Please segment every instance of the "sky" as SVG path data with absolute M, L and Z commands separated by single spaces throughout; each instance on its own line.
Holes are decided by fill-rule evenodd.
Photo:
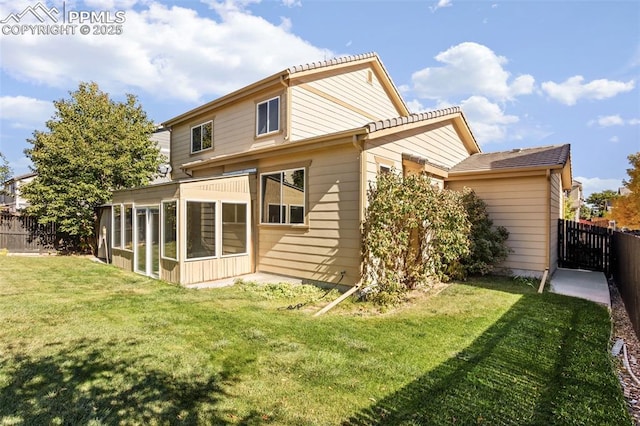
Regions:
M 115 100 L 124 100 L 127 93 L 134 94 L 153 122 L 160 123 L 200 105 L 291 66 L 348 55 L 376 52 L 413 113 L 460 105 L 483 152 L 571 143 L 573 179 L 581 181 L 586 195 L 606 189 L 617 190 L 627 176 L 628 155 L 640 151 L 640 1 L 436 1 L 206 0 L 198 1 L 128 0 L 42 1 L 40 9 L 37 1 L 0 1 L 0 150 L 6 156 L 15 175 L 29 172 L 30 162 L 23 153 L 34 130 L 46 130 L 46 123 L 54 114 L 53 100 L 68 99 L 81 81 L 94 81 Z M 45 26 L 50 34 L 32 34 L 34 24 Z

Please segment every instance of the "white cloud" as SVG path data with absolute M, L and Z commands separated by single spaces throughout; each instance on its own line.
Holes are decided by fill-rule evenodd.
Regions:
M 464 42 L 438 54 L 435 59 L 445 65 L 441 67 L 425 68 L 412 74 L 413 90 L 420 98 L 439 99 L 455 96 L 477 95 L 500 101 L 509 100 L 517 96 L 533 93 L 535 79 L 527 74 L 511 79 L 511 74 L 503 68 L 508 61 L 505 57 L 499 56 L 486 46 L 471 42 Z
M 607 116 L 600 116 L 595 120 L 590 120 L 587 124 L 590 126 L 597 125 L 601 127 L 621 126 L 628 125 L 632 126 L 640 124 L 640 119 L 630 119 L 626 120 L 618 115 L 611 115 Z
M 600 100 L 613 97 L 620 93 L 631 91 L 635 86 L 634 79 L 626 82 L 603 79 L 593 80 L 584 84 L 584 76 L 576 75 L 561 83 L 556 83 L 551 81 L 543 82 L 541 85 L 543 90 L 549 97 L 569 106 L 575 105 L 579 99 L 591 99 Z
M 122 35 L 102 36 L 97 35 L 43 36 L 22 35 L 18 36 L 2 36 L 2 69 L 15 79 L 66 89 L 77 86 L 78 81 L 97 81 L 103 90 L 116 94 L 128 91 L 136 93 L 143 91 L 161 97 L 198 103 L 229 92 L 292 65 L 314 61 L 333 56 L 332 52 L 315 46 L 288 31 L 292 22 L 283 19 L 279 26 L 244 10 L 253 0 L 208 2 L 213 10 L 210 16 L 199 15 L 195 10 L 179 6 L 167 6 L 154 1 L 142 2 L 135 10 L 127 9 Z
M 602 127 L 619 126 L 624 125 L 624 120 L 618 115 L 612 115 L 608 116 L 599 116 L 597 120 L 595 120 L 595 123 Z
M 290 8 L 295 7 L 301 7 L 302 5 L 301 1 L 299 0 L 282 0 L 282 4 L 285 6 Z
M 411 113 L 419 113 L 424 112 L 429 110 L 428 108 L 424 106 L 421 102 L 415 99 L 412 100 L 407 102 L 406 103 L 408 108 Z
M 499 105 L 490 102 L 487 98 L 480 96 L 473 96 L 461 102 L 462 109 L 476 138 L 480 144 L 484 144 L 504 140 L 507 135 L 508 125 L 519 122 L 519 117 L 512 115 L 506 115 Z
M 450 0 L 439 0 L 437 4 L 434 6 L 430 6 L 429 8 L 432 12 L 433 13 L 437 10 L 446 7 L 448 7 L 452 6 L 452 1 Z
M 622 186 L 622 179 L 607 178 L 603 178 L 597 177 L 591 178 L 576 176 L 574 179 L 582 183 L 583 187 L 584 197 L 586 198 L 592 193 L 597 192 L 601 192 L 605 190 L 612 190 L 617 191 L 618 188 Z
M 23 96 L 2 96 L 0 99 L 0 120 L 9 123 L 10 126 L 16 128 L 28 128 L 32 129 L 45 127 L 45 122 L 51 118 L 55 110 L 53 103 L 51 102 Z
M 619 138 L 618 136 L 614 136 L 609 139 L 610 142 L 615 143 L 619 142 Z

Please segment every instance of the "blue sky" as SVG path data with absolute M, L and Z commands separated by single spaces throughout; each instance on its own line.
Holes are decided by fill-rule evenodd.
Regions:
M 527 147 L 572 143 L 573 177 L 583 182 L 586 193 L 619 187 L 629 165 L 627 155 L 640 151 L 640 2 L 634 1 L 403 1 L 237 0 L 233 1 L 89 0 L 77 1 L 43 1 L 44 6 L 58 10 L 108 12 L 112 21 L 117 11 L 125 11 L 120 35 L 59 35 L 4 34 L 0 33 L 0 148 L 17 175 L 30 170 L 22 150 L 30 146 L 25 140 L 53 114 L 52 100 L 67 98 L 80 81 L 94 81 L 119 101 L 127 93 L 134 93 L 153 121 L 160 122 L 290 66 L 351 54 L 377 52 L 413 112 L 460 104 L 484 152 Z M 0 1 L 0 20 L 36 5 L 38 1 Z M 34 17 L 24 16 L 21 25 Z

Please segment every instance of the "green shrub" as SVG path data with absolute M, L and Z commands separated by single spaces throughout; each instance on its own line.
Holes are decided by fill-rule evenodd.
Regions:
M 505 244 L 509 232 L 503 227 L 494 228 L 486 209 L 486 205 L 472 190 L 466 189 L 462 192 L 443 190 L 433 186 L 426 176 L 413 176 L 403 177 L 393 172 L 379 175 L 375 183 L 370 183 L 368 194 L 368 206 L 363 227 L 362 247 L 363 259 L 363 279 L 366 285 L 368 297 L 381 304 L 391 304 L 401 301 L 407 291 L 435 280 L 446 281 L 452 278 L 461 279 L 471 275 L 483 275 L 492 271 L 495 264 L 505 259 L 510 251 Z
M 369 204 L 366 213 L 363 229 L 363 275 L 365 282 L 371 286 L 370 296 L 376 301 L 386 304 L 402 300 L 406 291 L 426 283 L 431 277 L 446 281 L 450 264 L 468 253 L 470 224 L 461 201 L 461 193 L 434 188 L 427 177 L 421 176 L 402 177 L 393 172 L 381 174 L 375 183 L 370 184 L 368 195 Z

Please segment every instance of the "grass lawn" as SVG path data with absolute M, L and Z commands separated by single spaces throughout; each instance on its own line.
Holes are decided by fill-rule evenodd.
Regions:
M 437 295 L 423 295 L 399 310 L 375 315 L 369 305 L 345 303 L 321 318 L 313 318 L 311 307 L 301 311 L 282 309 L 323 294 L 314 288 L 277 286 L 258 288 L 249 284 L 213 290 L 189 290 L 75 257 L 24 258 L 0 256 L 0 424 L 207 424 L 348 425 L 439 424 L 618 425 L 631 424 L 608 351 L 610 324 L 607 310 L 592 303 L 553 294 L 537 295 L 532 287 L 509 279 L 493 278 L 452 285 Z

